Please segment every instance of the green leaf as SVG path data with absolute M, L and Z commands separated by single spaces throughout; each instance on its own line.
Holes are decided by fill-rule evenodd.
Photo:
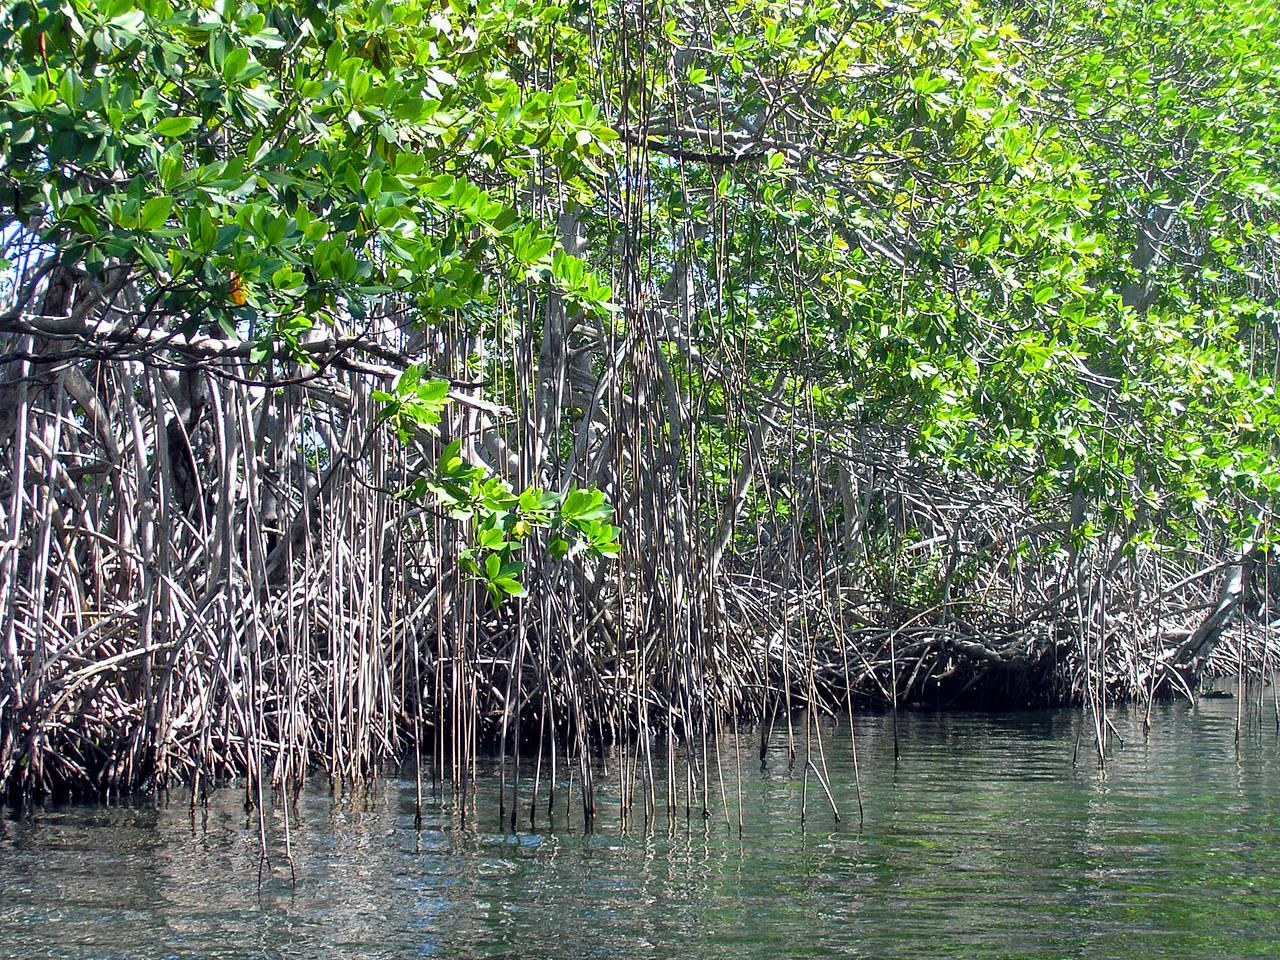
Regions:
M 450 386 L 449 381 L 437 378 L 418 385 L 417 392 L 418 397 L 424 401 L 441 404 L 447 399 Z
M 251 87 L 246 87 L 240 91 L 240 96 L 252 106 L 264 111 L 271 111 L 279 108 L 281 104 L 264 84 Z
M 525 587 L 516 579 L 507 577 L 499 577 L 493 581 L 494 586 L 511 596 L 522 596 L 526 595 Z
M 157 122 L 153 128 L 153 133 L 158 136 L 174 139 L 185 135 L 199 123 L 199 118 L 191 116 L 176 116 L 165 118 Z
M 173 201 L 171 197 L 153 197 L 144 204 L 139 216 L 139 227 L 144 230 L 153 231 L 163 226 L 166 221 L 173 206 Z
M 234 82 L 244 72 L 249 60 L 250 55 L 248 49 L 238 48 L 230 51 L 223 63 L 222 75 L 227 81 Z

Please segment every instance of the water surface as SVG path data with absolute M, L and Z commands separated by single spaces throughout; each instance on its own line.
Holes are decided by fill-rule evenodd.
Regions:
M 856 721 L 866 820 L 859 825 L 848 729 L 824 726 L 822 735 L 839 822 L 811 776 L 803 825 L 804 763 L 789 765 L 779 732 L 763 769 L 756 755 L 757 733 L 743 739 L 741 837 L 735 764 L 722 757 L 727 803 L 714 796 L 712 819 L 667 820 L 660 792 L 659 822 L 617 830 L 615 767 L 606 769 L 597 831 L 589 833 L 560 807 L 556 823 L 510 833 L 498 821 L 496 778 L 482 776 L 478 815 L 464 824 L 446 801 L 430 798 L 421 830 L 415 830 L 413 781 L 384 779 L 363 800 L 334 799 L 321 784 L 305 792 L 290 818 L 296 885 L 280 855 L 281 810 L 272 811 L 272 861 L 260 893 L 255 825 L 235 790 L 222 791 L 193 819 L 187 805 L 49 808 L 0 821 L 0 958 L 274 958 L 457 957 L 608 958 L 612 957 L 1119 958 L 1280 956 L 1280 750 L 1269 699 L 1264 717 L 1249 724 L 1237 750 L 1234 701 L 1158 706 L 1150 739 L 1143 738 L 1140 710 L 1112 712 L 1120 736 L 1104 776 L 1098 772 L 1088 716 L 1070 710 L 1006 714 L 903 713 L 898 720 L 902 759 L 894 763 L 890 717 L 869 715 Z

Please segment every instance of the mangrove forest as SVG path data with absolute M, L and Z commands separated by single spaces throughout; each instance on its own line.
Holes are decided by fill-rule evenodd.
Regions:
M 483 764 L 505 759 L 497 802 L 511 819 L 567 778 L 584 822 L 596 816 L 600 755 L 614 757 L 610 809 L 639 820 L 665 804 L 708 816 L 713 784 L 743 777 L 725 739 L 783 743 L 821 805 L 832 737 L 862 714 L 896 718 L 926 708 L 1076 706 L 1082 758 L 1107 761 L 1115 703 L 1146 717 L 1219 676 L 1280 719 L 1257 685 L 1280 666 L 1275 626 L 1280 339 L 1280 20 L 1269 4 L 1246 0 L 7 0 L 0 8 L 0 788 L 9 802 L 116 798 L 237 782 L 255 810 L 315 779 L 358 785 L 394 764 L 434 783 L 468 803 Z

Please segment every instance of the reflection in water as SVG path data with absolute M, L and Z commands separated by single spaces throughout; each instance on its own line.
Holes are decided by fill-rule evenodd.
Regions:
M 1150 741 L 1143 740 L 1139 710 L 1113 715 L 1124 741 L 1103 778 L 1086 753 L 1076 769 L 1070 759 L 1084 717 L 1069 711 L 1001 715 L 908 713 L 899 718 L 904 758 L 895 766 L 887 717 L 857 720 L 867 818 L 859 830 L 847 731 L 826 732 L 831 787 L 845 820 L 836 823 L 811 779 L 808 823 L 800 824 L 803 765 L 788 770 L 781 744 L 762 771 L 743 742 L 743 836 L 736 831 L 736 789 L 725 765 L 732 830 L 717 799 L 711 820 L 660 822 L 656 831 L 610 832 L 607 803 L 598 833 L 585 834 L 561 812 L 555 830 L 512 834 L 500 829 L 494 776 L 482 788 L 480 822 L 461 826 L 439 802 L 414 831 L 412 783 L 385 779 L 361 802 L 336 801 L 319 789 L 306 793 L 292 819 L 297 885 L 290 885 L 287 865 L 276 861 L 260 895 L 256 888 L 258 841 L 237 793 L 225 791 L 192 818 L 186 806 L 51 809 L 0 823 L 0 957 L 31 958 L 698 957 L 1088 958 L 1276 956 L 1280 951 L 1280 753 L 1271 717 L 1252 727 L 1236 755 L 1232 701 L 1160 707 Z

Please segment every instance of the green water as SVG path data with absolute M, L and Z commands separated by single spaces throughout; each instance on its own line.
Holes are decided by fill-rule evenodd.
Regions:
M 1068 711 L 997 715 L 905 713 L 900 719 L 902 760 L 894 764 L 889 717 L 857 719 L 866 819 L 859 827 L 847 730 L 823 729 L 832 789 L 844 819 L 837 823 L 812 779 L 807 823 L 801 825 L 802 765 L 787 769 L 785 750 L 775 749 L 762 770 L 753 748 L 743 756 L 742 837 L 738 836 L 735 767 L 723 758 L 733 830 L 717 802 L 714 818 L 617 829 L 614 786 L 602 790 L 602 821 L 593 834 L 561 815 L 554 828 L 508 833 L 498 823 L 495 780 L 481 778 L 478 819 L 464 824 L 439 800 L 429 804 L 421 831 L 414 830 L 412 781 L 384 780 L 362 804 L 307 791 L 291 817 L 296 886 L 278 854 L 259 894 L 256 835 L 236 792 L 225 791 L 192 820 L 186 805 L 48 809 L 0 822 L 0 957 L 109 958 L 622 957 L 1129 958 L 1280 957 L 1280 749 L 1268 699 L 1266 716 L 1249 724 L 1237 751 L 1234 701 L 1158 707 L 1151 738 L 1143 740 L 1140 712 L 1112 713 L 1125 746 L 1117 746 L 1105 776 L 1099 774 L 1087 731 L 1073 768 L 1073 747 L 1087 716 Z

